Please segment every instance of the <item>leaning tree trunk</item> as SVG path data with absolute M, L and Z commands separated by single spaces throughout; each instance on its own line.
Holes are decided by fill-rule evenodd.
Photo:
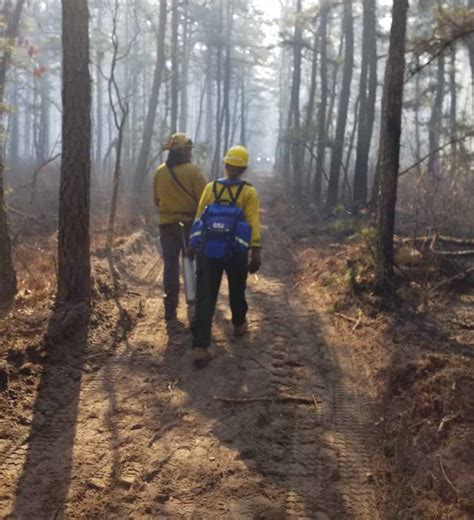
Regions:
M 156 116 L 156 114 L 166 57 L 165 52 L 165 38 L 167 10 L 167 0 L 160 0 L 160 4 L 159 25 L 157 37 L 157 54 L 154 73 L 152 90 L 150 94 L 148 109 L 144 126 L 142 142 L 135 172 L 135 190 L 140 192 L 147 173 L 147 167 Z
M 90 242 L 89 225 L 90 214 L 91 122 L 91 81 L 89 69 L 89 13 L 87 0 L 62 0 L 63 12 L 62 32 L 63 52 L 63 80 L 62 99 L 63 107 L 62 130 L 62 153 L 59 204 L 58 265 L 58 287 L 57 300 L 61 302 L 77 302 L 89 299 L 91 288 Z
M 336 130 L 336 134 L 331 161 L 329 183 L 326 204 L 326 210 L 331 210 L 337 205 L 339 192 L 339 183 L 344 147 L 346 124 L 347 120 L 354 59 L 354 34 L 353 25 L 352 4 L 351 0 L 345 0 L 344 5 L 343 30 L 345 41 L 345 55 L 343 75 Z
M 400 154 L 401 124 L 405 67 L 405 45 L 408 5 L 408 0 L 393 0 L 393 10 L 388 59 L 386 65 L 382 106 L 381 128 L 377 167 L 380 181 L 377 202 L 375 250 L 376 260 L 376 281 L 378 288 L 384 291 L 390 288 L 393 275 L 393 241 L 395 218 Z
M 5 89 L 7 76 L 7 71 L 11 61 L 12 50 L 17 33 L 23 7 L 26 0 L 18 0 L 15 8 L 12 13 L 11 17 L 8 21 L 6 32 L 6 45 L 0 65 L 0 305 L 4 304 L 8 304 L 12 301 L 17 290 L 17 280 L 13 262 L 12 249 L 6 212 L 4 186 L 4 173 L 5 169 L 4 158 L 4 127 L 3 129 Z
M 377 82 L 377 58 L 376 35 L 376 0 L 363 0 L 363 31 L 362 54 L 359 94 L 360 103 L 359 116 L 359 127 L 357 141 L 357 150 L 354 177 L 353 202 L 355 207 L 366 205 L 368 192 L 368 173 L 370 148 L 372 137 L 374 119 Z

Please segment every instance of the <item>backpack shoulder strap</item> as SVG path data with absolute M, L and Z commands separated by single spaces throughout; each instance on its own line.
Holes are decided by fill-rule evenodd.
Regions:
M 249 185 L 250 184 L 245 181 L 243 181 L 238 184 L 238 186 L 237 190 L 234 196 L 231 189 L 231 185 L 228 185 L 228 191 L 233 205 L 237 205 L 237 202 L 245 186 Z
M 178 178 L 175 173 L 172 167 L 168 165 L 167 164 L 168 171 L 169 169 L 170 174 L 174 181 L 180 188 L 183 192 L 187 194 L 195 203 L 199 202 L 194 195 L 191 194 L 185 187 Z
M 224 193 L 226 190 L 227 186 L 226 184 L 216 180 L 216 181 L 213 182 L 213 192 L 215 200 L 216 203 L 220 203 L 222 201 L 222 197 Z M 218 187 L 219 183 L 220 185 L 221 183 L 222 187 L 219 192 Z

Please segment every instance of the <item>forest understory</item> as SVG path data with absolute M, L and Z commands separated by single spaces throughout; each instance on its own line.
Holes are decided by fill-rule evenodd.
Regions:
M 265 235 L 264 270 L 249 280 L 250 334 L 239 341 L 233 338 L 224 293 L 215 320 L 212 364 L 201 370 L 193 369 L 184 302 L 179 311 L 181 325 L 168 327 L 163 318 L 161 264 L 155 221 L 138 218 L 120 227 L 112 258 L 105 253 L 105 235 L 97 224 L 93 238 L 94 296 L 91 308 L 71 306 L 53 310 L 56 244 L 54 236 L 44 233 L 22 241 L 16 252 L 20 290 L 13 308 L 0 317 L 1 352 L 0 381 L 0 516 L 7 518 L 175 518 L 282 519 L 286 518 L 335 519 L 471 519 L 474 514 L 474 289 L 464 282 L 459 286 L 432 281 L 440 272 L 427 274 L 429 266 L 418 266 L 418 273 L 398 262 L 406 280 L 401 280 L 395 308 L 384 307 L 370 289 L 370 259 L 363 236 L 337 222 L 315 223 L 314 216 L 288 207 L 280 193 L 265 193 L 262 217 Z M 417 292 L 409 289 L 418 275 Z

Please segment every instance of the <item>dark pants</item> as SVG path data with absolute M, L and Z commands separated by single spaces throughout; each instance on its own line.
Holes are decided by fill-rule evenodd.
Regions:
M 197 262 L 197 287 L 195 316 L 191 328 L 193 336 L 193 348 L 204 348 L 210 346 L 211 340 L 212 319 L 214 314 L 223 273 L 225 271 L 227 275 L 229 287 L 229 298 L 232 315 L 232 322 L 235 327 L 245 324 L 248 307 L 245 294 L 248 272 L 248 254 L 239 254 L 227 260 L 208 259 L 202 255 L 198 255 Z
M 164 299 L 165 309 L 165 319 L 169 320 L 175 318 L 179 301 L 180 283 L 180 255 L 183 250 L 183 232 L 187 245 L 192 224 L 192 222 L 186 222 L 183 230 L 179 224 L 165 224 L 159 226 L 160 232 L 160 239 L 162 247 L 164 264 L 163 279 L 164 289 L 165 295 Z

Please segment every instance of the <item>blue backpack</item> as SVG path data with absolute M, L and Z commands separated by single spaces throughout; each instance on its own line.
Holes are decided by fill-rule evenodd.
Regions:
M 244 187 L 249 184 L 241 181 L 233 181 L 226 179 L 219 179 L 213 183 L 214 202 L 206 207 L 201 217 L 194 222 L 191 232 L 190 239 L 191 246 L 200 251 L 209 259 L 227 259 L 236 254 L 247 252 L 250 246 L 252 229 L 245 219 L 243 210 L 236 205 Z M 237 191 L 234 195 L 230 187 L 238 185 Z

